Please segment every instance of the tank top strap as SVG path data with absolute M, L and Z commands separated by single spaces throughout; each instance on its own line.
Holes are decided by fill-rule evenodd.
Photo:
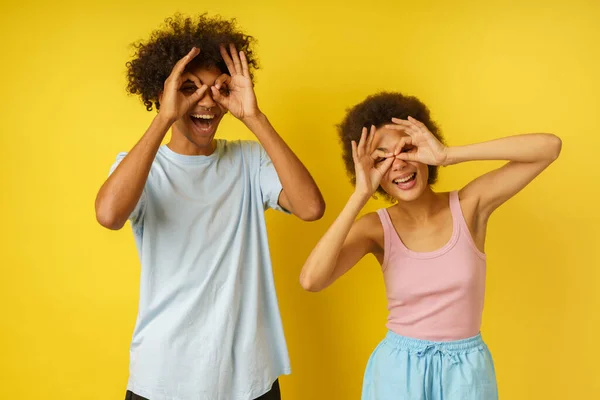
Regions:
M 384 234 L 384 259 L 382 265 L 382 270 L 385 270 L 388 264 L 389 259 L 392 245 L 392 239 L 395 234 L 395 229 L 392 222 L 387 209 L 383 208 L 376 211 L 380 219 L 383 228 Z
M 461 224 L 465 222 L 460 204 L 459 196 L 458 191 L 453 191 L 449 193 L 449 199 L 450 207 L 453 219 L 460 220 Z
M 459 195 L 458 191 L 454 191 L 449 193 L 450 199 L 450 207 L 454 223 L 453 222 L 454 227 L 458 232 L 460 240 L 464 240 L 468 242 L 468 243 L 480 258 L 485 259 L 485 254 L 480 251 L 475 244 L 468 226 L 465 219 L 460 203 Z
M 449 193 L 449 198 L 450 208 L 453 220 L 453 228 L 459 236 L 463 236 L 465 234 L 469 235 L 469 231 L 460 205 L 459 195 L 458 191 L 453 191 Z

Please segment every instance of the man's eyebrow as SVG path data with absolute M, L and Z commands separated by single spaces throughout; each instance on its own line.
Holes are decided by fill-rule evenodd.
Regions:
M 188 79 L 182 83 L 184 84 L 188 84 L 190 83 L 196 85 L 196 83 L 190 79 Z M 202 80 L 198 78 L 199 83 L 202 84 L 203 84 Z

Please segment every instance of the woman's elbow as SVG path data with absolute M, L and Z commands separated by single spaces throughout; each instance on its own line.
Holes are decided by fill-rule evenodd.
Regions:
M 559 156 L 561 152 L 562 148 L 562 140 L 557 136 L 553 134 L 548 134 L 547 137 L 548 137 L 548 141 L 547 154 L 551 161 L 555 161 Z
M 324 286 L 319 284 L 316 280 L 310 277 L 309 274 L 301 273 L 300 278 L 300 284 L 304 290 L 311 292 L 318 292 L 324 289 Z

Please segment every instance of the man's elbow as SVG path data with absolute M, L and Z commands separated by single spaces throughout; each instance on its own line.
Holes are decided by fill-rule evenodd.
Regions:
M 314 221 L 318 220 L 322 218 L 325 212 L 325 207 L 326 209 L 325 203 L 323 199 L 319 199 L 319 200 L 314 202 L 314 203 L 307 207 L 300 213 L 298 215 L 299 218 L 305 221 Z
M 96 201 L 95 208 L 96 219 L 99 224 L 104 227 L 111 230 L 119 230 L 125 225 L 125 221 L 120 218 L 114 213 L 110 207 L 108 207 L 102 202 L 97 199 Z

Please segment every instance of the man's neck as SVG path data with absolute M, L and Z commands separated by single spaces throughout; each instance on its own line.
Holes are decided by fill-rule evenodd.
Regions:
M 206 143 L 206 145 L 199 144 L 192 142 L 182 135 L 177 134 L 173 132 L 170 140 L 167 145 L 169 149 L 176 153 L 183 155 L 194 156 L 204 155 L 205 156 L 211 155 L 216 149 L 216 141 L 214 138 L 209 142 Z

